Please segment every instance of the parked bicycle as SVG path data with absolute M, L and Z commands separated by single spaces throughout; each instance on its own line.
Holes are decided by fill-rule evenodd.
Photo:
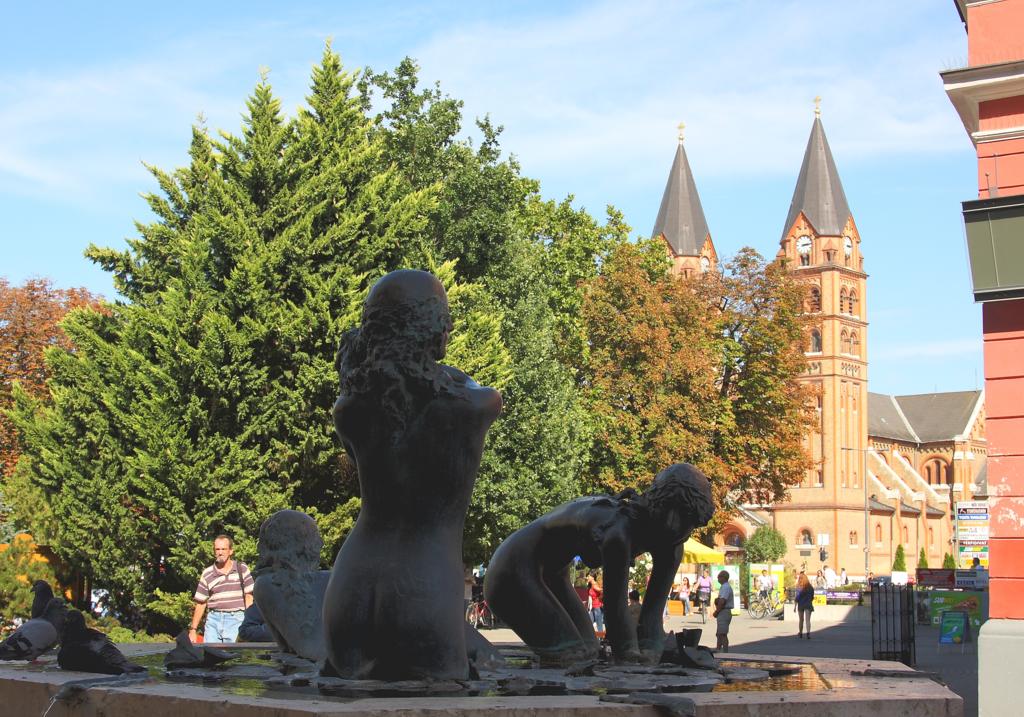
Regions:
M 486 601 L 481 598 L 472 601 L 467 608 L 466 613 L 466 619 L 469 624 L 478 629 L 491 629 L 495 627 L 496 621 L 494 616 Z
M 773 591 L 765 593 L 759 592 L 748 599 L 748 604 L 747 609 L 750 616 L 756 619 L 763 619 L 777 614 L 777 611 L 783 606 L 778 601 L 776 593 Z

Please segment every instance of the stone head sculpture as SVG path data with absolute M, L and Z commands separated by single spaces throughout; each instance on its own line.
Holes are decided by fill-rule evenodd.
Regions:
M 256 566 L 259 571 L 285 569 L 299 572 L 312 571 L 318 568 L 323 541 L 314 519 L 303 512 L 292 510 L 282 510 L 275 513 L 265 520 L 260 528 L 258 547 L 259 558 Z

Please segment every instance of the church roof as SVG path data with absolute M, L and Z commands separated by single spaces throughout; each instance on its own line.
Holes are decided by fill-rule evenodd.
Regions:
M 697 256 L 709 234 L 708 227 L 684 147 L 681 140 L 677 148 L 651 237 L 663 236 L 676 256 Z
M 900 503 L 900 510 L 901 514 L 910 515 L 920 515 L 921 511 L 917 508 L 901 500 Z
M 816 117 L 814 121 L 783 232 L 784 238 L 802 212 L 820 236 L 839 236 L 848 220 L 852 216 L 820 118 Z
M 969 391 L 893 396 L 868 392 L 868 435 L 915 443 L 926 443 L 951 440 L 955 437 L 966 434 L 979 403 L 983 398 L 983 391 Z
M 906 442 L 919 443 L 919 439 L 906 419 L 894 397 L 883 394 L 868 392 L 868 432 L 870 436 L 893 439 Z
M 895 513 L 895 509 L 893 507 L 878 500 L 876 495 L 871 495 L 869 501 L 869 507 L 871 512 Z
M 894 397 L 922 443 L 948 440 L 967 432 L 976 405 L 982 395 L 981 390 L 899 396 Z

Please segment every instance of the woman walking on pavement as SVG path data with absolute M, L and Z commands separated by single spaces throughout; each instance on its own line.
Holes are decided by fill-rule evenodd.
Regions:
M 806 638 L 810 640 L 810 629 L 811 615 L 813 608 L 814 589 L 811 585 L 805 573 L 801 572 L 798 578 L 797 589 L 798 591 L 795 599 L 796 607 L 799 617 L 799 627 L 798 638 L 802 638 L 806 633 Z

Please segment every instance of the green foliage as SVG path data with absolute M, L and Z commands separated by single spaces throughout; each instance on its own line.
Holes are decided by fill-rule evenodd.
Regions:
M 787 550 L 786 540 L 782 533 L 772 526 L 759 526 L 744 544 L 745 556 L 749 562 L 760 563 L 774 563 L 783 557 Z
M 27 618 L 30 614 L 34 595 L 30 589 L 36 580 L 46 580 L 57 591 L 57 579 L 53 568 L 36 551 L 37 546 L 29 534 L 19 533 L 5 546 L 0 547 L 0 622 L 8 622 L 16 617 Z
M 929 568 L 925 549 L 926 548 L 922 547 L 919 554 L 917 568 Z
M 902 544 L 899 544 L 897 547 L 892 568 L 893 571 L 907 571 L 905 552 Z
M 307 513 L 316 520 L 319 531 L 324 542 L 321 552 L 321 565 L 325 568 L 331 567 L 339 549 L 354 526 L 360 510 L 361 502 L 359 498 L 353 497 L 347 501 L 328 512 L 324 513 L 314 506 L 307 509 Z
M 154 592 L 154 598 L 146 604 L 146 609 L 153 614 L 163 617 L 179 631 L 189 625 L 195 603 L 192 598 L 194 593 L 190 591 L 179 592 L 175 593 L 166 592 L 158 588 Z
M 942 568 L 947 569 L 956 569 L 956 564 L 954 559 L 952 555 L 948 553 L 945 553 L 943 559 Z
M 742 599 L 745 601 L 750 590 L 750 562 L 745 561 L 739 565 L 740 567 L 739 588 Z
M 649 552 L 636 557 L 629 572 L 629 589 L 639 591 L 641 596 L 645 595 L 650 577 L 652 562 Z
M 87 626 L 100 631 L 107 635 L 115 643 L 173 643 L 174 639 L 166 633 L 158 633 L 150 634 L 143 630 L 132 630 L 123 626 L 117 619 L 111 616 L 96 618 L 86 613 L 86 620 Z

